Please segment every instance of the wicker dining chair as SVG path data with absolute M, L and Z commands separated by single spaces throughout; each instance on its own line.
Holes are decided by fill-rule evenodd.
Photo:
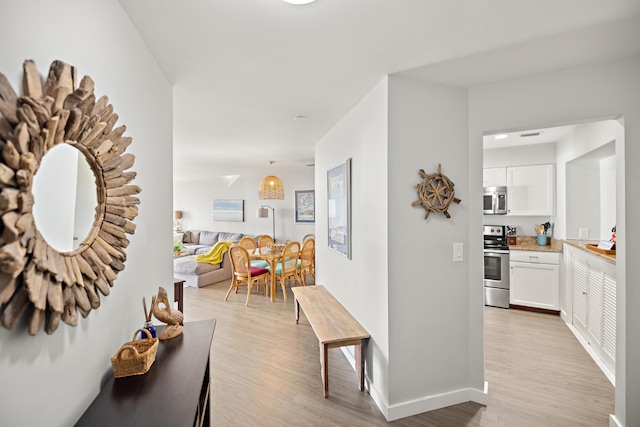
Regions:
M 231 285 L 225 297 L 225 301 L 227 301 L 233 289 L 237 292 L 240 286 L 247 286 L 247 296 L 245 305 L 249 306 L 251 291 L 254 284 L 258 286 L 264 285 L 264 294 L 266 297 L 268 284 L 270 277 L 270 273 L 267 269 L 259 267 L 254 267 L 250 265 L 250 258 L 246 249 L 238 244 L 234 244 L 229 249 L 229 255 L 233 272 Z
M 285 301 L 287 300 L 285 283 L 287 278 L 293 277 L 300 286 L 303 286 L 298 273 L 298 262 L 300 251 L 300 244 L 294 241 L 288 243 L 284 248 L 282 254 L 282 259 L 278 263 L 275 270 L 272 274 L 275 274 L 276 280 L 280 281 L 281 288 L 283 292 L 283 296 Z
M 275 243 L 273 238 L 269 235 L 260 235 L 258 241 L 258 247 L 262 247 L 273 246 Z
M 303 286 L 307 285 L 306 284 L 306 275 L 311 274 L 315 278 L 315 239 L 311 238 L 304 241 L 300 253 L 300 258 L 298 264 L 299 271 L 298 273 Z
M 243 247 L 248 251 L 254 251 L 258 246 L 256 242 L 252 237 L 245 236 L 239 240 L 239 245 Z M 250 260 L 251 266 L 264 268 L 268 268 L 268 262 L 260 259 Z

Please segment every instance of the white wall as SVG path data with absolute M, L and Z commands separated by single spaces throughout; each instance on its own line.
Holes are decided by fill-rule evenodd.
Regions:
M 317 215 L 324 220 L 316 223 L 316 240 L 317 284 L 324 285 L 361 324 L 371 335 L 367 357 L 367 375 L 370 385 L 370 393 L 384 414 L 388 416 L 389 396 L 389 327 L 388 304 L 388 232 L 387 119 L 388 81 L 386 77 L 316 145 L 315 161 L 316 201 Z M 327 194 L 326 183 L 328 170 L 344 162 L 352 157 L 352 260 L 328 248 L 327 227 Z
M 613 120 L 604 120 L 595 122 L 583 123 L 576 127 L 574 132 L 561 139 L 557 145 L 557 154 L 558 228 L 562 233 L 562 238 L 575 239 L 580 237 L 579 228 L 588 228 L 588 240 L 599 240 L 605 229 L 601 228 L 601 223 L 606 220 L 602 216 L 605 201 L 602 198 L 601 185 L 593 180 L 599 181 L 603 172 L 598 161 L 601 158 L 615 152 L 615 130 L 617 122 Z M 615 206 L 612 206 L 605 215 L 607 221 L 612 223 L 605 228 L 609 230 L 615 221 Z M 615 162 L 604 163 L 610 167 L 609 173 L 613 173 L 615 178 Z M 608 182 L 609 190 L 615 190 L 615 180 Z M 615 202 L 615 195 L 609 195 L 608 203 Z M 591 181 L 588 185 L 586 180 Z
M 600 162 L 600 218 L 601 222 L 600 227 L 600 234 L 599 239 L 604 240 L 610 240 L 612 233 L 612 228 L 616 223 L 616 214 L 615 210 L 616 204 L 616 179 L 615 156 L 603 158 Z
M 370 381 L 372 396 L 387 419 L 391 420 L 463 401 L 483 399 L 482 303 L 471 311 L 468 306 L 469 286 L 466 263 L 452 263 L 452 244 L 457 241 L 467 246 L 467 160 L 465 153 L 467 142 L 467 91 L 463 89 L 423 83 L 402 78 L 389 77 L 379 84 L 337 125 L 316 145 L 316 174 L 319 216 L 327 217 L 326 190 L 321 184 L 326 178 L 326 171 L 348 157 L 353 157 L 353 235 L 353 257 L 351 261 L 328 249 L 325 233 L 317 232 L 318 283 L 326 286 L 373 336 L 367 359 L 367 375 Z M 461 185 L 456 194 L 464 203 L 451 207 L 451 220 L 436 212 L 425 222 L 425 210 L 411 205 L 418 197 L 415 187 L 421 180 L 418 170 L 436 171 L 441 162 L 444 174 Z M 481 336 L 470 338 L 469 325 L 480 325 L 474 329 Z M 476 280 L 480 296 L 481 275 Z M 331 265 L 331 269 L 322 269 L 321 265 Z
M 621 117 L 625 131 L 616 130 L 616 203 L 618 235 L 617 278 L 617 319 L 616 398 L 615 419 L 623 426 L 631 426 L 640 424 L 640 385 L 640 365 L 634 361 L 640 360 L 640 312 L 634 308 L 640 303 L 640 287 L 626 285 L 640 283 L 640 266 L 632 261 L 640 258 L 640 247 L 628 243 L 640 235 L 640 224 L 634 220 L 640 207 L 640 169 L 636 166 L 640 159 L 640 57 L 561 70 L 470 89 L 470 128 L 469 155 L 471 159 L 481 158 L 483 132 L 517 128 L 537 128 L 592 120 Z M 481 161 L 470 162 L 470 192 L 479 192 L 481 188 L 482 168 Z M 482 255 L 474 253 L 470 261 L 472 274 L 482 275 Z M 479 212 L 476 217 L 470 216 L 470 230 L 474 229 L 482 220 Z M 470 210 L 480 212 L 480 201 L 474 201 Z
M 467 140 L 468 104 L 467 89 L 433 84 L 392 76 L 389 80 L 389 156 L 388 167 L 389 275 L 390 399 L 392 419 L 470 400 L 472 388 L 480 395 L 484 389 L 482 345 L 477 342 L 470 344 L 469 324 L 482 324 L 481 312 L 469 309 L 469 288 L 475 284 L 481 289 L 481 276 L 472 284 L 468 282 L 467 257 L 470 250 L 481 252 L 483 247 L 470 248 L 468 222 L 469 208 L 468 173 Z M 426 221 L 424 208 L 410 205 L 419 198 L 415 186 L 423 180 L 418 171 L 423 168 L 426 173 L 436 172 L 440 163 L 443 172 L 455 185 L 456 196 L 463 201 L 449 208 L 450 220 L 441 213 L 432 213 Z M 452 262 L 453 244 L 458 242 L 464 245 L 465 262 Z M 481 326 L 476 332 L 482 334 Z
M 600 231 L 600 199 L 600 174 L 599 163 L 589 162 L 572 162 L 566 164 L 566 209 L 565 213 L 567 228 L 566 238 L 571 239 L 576 239 L 580 238 L 580 230 L 583 229 L 582 238 L 586 239 L 595 240 L 599 239 Z
M 0 425 L 5 426 L 70 426 L 75 422 L 99 392 L 102 381 L 112 375 L 110 358 L 144 321 L 141 299 L 157 292 L 158 285 L 165 285 L 172 295 L 171 236 L 165 230 L 171 230 L 172 111 L 171 88 L 117 0 L 96 0 L 89 3 L 79 0 L 61 0 L 57 2 L 26 0 L 18 2 L 3 2 L 1 7 L 4 21 L 0 28 L 0 37 L 4 42 L 0 54 L 0 71 L 6 75 L 16 90 L 21 91 L 22 64 L 25 59 L 34 59 L 41 74 L 46 75 L 52 60 L 59 59 L 77 67 L 80 76 L 88 75 L 94 78 L 97 96 L 107 95 L 119 116 L 118 125 L 125 124 L 133 142 L 127 151 L 136 154 L 136 162 L 132 170 L 139 172 L 134 182 L 141 187 L 139 214 L 135 221 L 137 228 L 127 249 L 126 269 L 120 273 L 109 296 L 101 298 L 101 307 L 91 312 L 88 318 L 80 318 L 76 328 L 62 324 L 52 336 L 42 333 L 35 337 L 28 336 L 23 323 L 11 331 L 0 328 Z
M 78 175 L 78 160 L 86 160 L 80 151 L 67 144 L 60 144 L 47 152 L 47 155 L 43 157 L 39 168 L 34 177 L 32 191 L 34 197 L 33 214 L 36 225 L 49 245 L 61 252 L 73 251 L 73 243 Z M 84 211 L 93 221 L 95 210 L 95 206 L 93 210 Z M 95 185 L 95 179 L 92 179 L 93 193 L 96 194 Z M 15 84 L 14 90 L 19 90 Z M 85 231 L 89 232 L 90 227 Z
M 77 163 L 77 168 L 78 178 L 76 195 L 75 200 L 74 227 L 73 236 L 77 239 L 73 241 L 73 249 L 79 248 L 79 246 L 89 234 L 95 218 L 96 211 L 98 208 L 96 188 L 95 187 L 96 177 L 85 156 L 81 155 L 78 150 Z
M 556 164 L 556 142 L 550 143 L 529 145 L 517 147 L 510 147 L 487 149 L 483 151 L 483 168 L 532 165 L 541 164 Z
M 275 210 L 275 226 L 277 239 L 302 241 L 303 236 L 315 232 L 315 225 L 311 223 L 295 223 L 295 190 L 314 190 L 314 168 L 303 165 L 297 166 L 279 166 L 270 170 L 268 165 L 263 168 L 246 169 L 230 167 L 223 176 L 212 176 L 211 178 L 185 181 L 174 181 L 173 203 L 175 210 L 183 210 L 182 229 L 198 229 L 216 231 L 240 232 L 246 234 L 272 234 L 273 223 L 270 209 L 268 219 L 256 218 L 256 212 L 260 205 L 272 206 Z M 213 199 L 244 199 L 244 222 L 213 221 Z M 285 200 L 258 200 L 258 190 L 261 179 L 270 174 L 274 174 L 283 181 L 285 192 Z

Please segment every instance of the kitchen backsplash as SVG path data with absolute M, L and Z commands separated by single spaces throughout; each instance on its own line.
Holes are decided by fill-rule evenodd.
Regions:
M 536 234 L 534 227 L 537 224 L 543 224 L 549 222 L 553 225 L 547 232 L 548 237 L 553 237 L 554 227 L 553 227 L 555 218 L 550 217 L 532 216 L 519 216 L 497 215 L 483 215 L 483 225 L 505 225 L 516 229 L 515 235 L 522 236 L 535 236 Z

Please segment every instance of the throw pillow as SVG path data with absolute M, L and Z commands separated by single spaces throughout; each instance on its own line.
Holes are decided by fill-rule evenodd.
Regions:
M 199 240 L 199 244 L 203 245 L 212 246 L 216 244 L 214 243 L 217 243 L 219 239 L 219 232 L 209 231 L 201 231 L 200 234 Z
M 239 243 L 240 239 L 245 235 L 242 233 L 241 233 L 220 232 L 218 238 L 221 241 L 230 241 L 233 243 Z

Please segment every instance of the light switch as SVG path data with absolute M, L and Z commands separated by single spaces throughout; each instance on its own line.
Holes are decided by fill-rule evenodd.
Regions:
M 453 262 L 462 262 L 463 260 L 463 243 L 454 243 L 453 246 Z
M 579 239 L 588 239 L 589 237 L 589 228 L 579 228 Z

